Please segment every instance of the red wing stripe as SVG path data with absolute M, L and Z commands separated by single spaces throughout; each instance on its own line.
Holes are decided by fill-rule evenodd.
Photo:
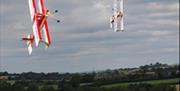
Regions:
M 35 14 L 37 12 L 35 0 L 32 0 L 33 5 L 34 9 Z
M 46 17 L 42 17 L 42 20 L 40 25 L 43 26 L 41 28 L 43 29 L 45 36 L 45 42 L 47 42 L 49 46 L 51 43 L 50 34 L 49 33 L 48 26 L 47 22 Z M 43 0 L 39 0 L 39 8 L 43 16 L 44 15 L 45 15 L 46 12 L 44 6 Z
M 40 40 L 40 42 L 42 38 L 41 35 L 40 28 L 41 30 L 40 25 L 38 20 L 38 16 L 35 16 L 36 24 L 38 31 L 37 29 Z
M 51 43 L 50 34 L 49 33 L 47 21 L 45 20 L 44 24 L 46 33 L 47 39 L 49 46 Z
M 40 29 L 40 25 L 38 19 L 37 9 L 38 8 L 34 7 L 35 8 L 35 12 L 34 19 L 36 21 L 36 25 L 38 30 L 37 29 L 40 40 L 41 42 L 42 37 L 41 36 Z M 36 6 L 36 4 L 35 0 L 33 0 L 33 6 Z
M 43 0 L 39 0 L 39 8 L 41 9 L 41 13 L 44 15 L 45 14 L 45 10 Z
M 34 21 L 37 15 L 37 11 L 36 4 L 35 0 L 32 0 L 32 2 L 34 10 L 34 14 L 33 21 Z

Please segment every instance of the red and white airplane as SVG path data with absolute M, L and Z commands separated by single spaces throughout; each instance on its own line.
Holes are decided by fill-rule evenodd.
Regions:
M 50 14 L 49 10 L 44 7 L 43 0 L 28 0 L 29 2 L 29 7 L 31 19 L 32 21 L 33 34 L 34 35 L 30 34 L 25 38 L 22 38 L 22 40 L 26 41 L 28 46 L 29 56 L 32 52 L 32 50 L 34 41 L 35 41 L 35 45 L 38 46 L 40 42 L 41 43 L 45 44 L 46 47 L 49 47 L 51 43 L 51 39 L 50 34 L 48 28 L 47 18 Z M 59 11 L 55 10 L 55 14 L 56 13 Z M 60 22 L 58 19 L 57 22 Z

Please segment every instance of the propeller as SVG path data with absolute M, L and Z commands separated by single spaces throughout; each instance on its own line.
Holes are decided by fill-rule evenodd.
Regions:
M 50 17 L 53 19 L 58 23 L 60 23 L 60 20 L 56 14 L 57 13 L 60 11 L 56 10 L 48 15 L 52 16 Z

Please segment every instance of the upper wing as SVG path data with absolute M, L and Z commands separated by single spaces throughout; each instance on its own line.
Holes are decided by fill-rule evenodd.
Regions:
M 43 15 L 45 14 L 45 10 L 43 0 L 39 0 L 38 4 L 40 13 Z
M 40 41 L 41 41 L 41 37 L 39 24 L 36 16 L 36 19 L 33 23 L 33 30 L 35 41 L 36 46 L 38 46 Z
M 31 19 L 33 22 L 34 18 L 34 17 L 37 12 L 35 0 L 29 0 L 29 7 Z
M 123 14 L 123 4 L 123 0 L 115 0 L 114 3 L 114 12 L 113 12 L 115 17 L 114 18 L 114 30 L 115 32 L 122 31 L 124 30 L 124 26 L 123 15 L 121 16 L 123 17 L 118 17 L 119 15 L 117 14 Z
M 42 23 L 41 26 L 43 27 L 41 27 L 43 31 L 44 35 L 44 41 L 47 46 L 49 46 L 51 42 L 50 37 L 49 31 L 48 28 L 48 24 L 46 18 L 46 9 L 45 11 L 43 0 L 39 0 L 38 4 L 40 13 L 45 16 L 44 21 L 40 22 Z
M 120 30 L 124 31 L 124 9 L 122 8 L 124 8 L 123 4 L 123 0 L 120 0 L 120 11 L 123 15 L 123 16 L 119 18 L 121 18 L 120 21 L 120 26 L 121 24 Z
M 123 4 L 123 0 L 117 0 L 117 10 L 118 14 L 122 14 L 122 16 L 118 17 L 117 18 L 117 30 L 122 31 L 124 31 L 124 17 Z
M 113 9 L 114 21 L 113 26 L 114 32 L 117 32 L 118 30 L 118 22 L 117 18 L 118 6 L 118 0 L 114 0 Z
M 39 43 L 41 39 L 40 29 L 38 19 L 38 15 L 36 5 L 36 1 L 34 0 L 29 0 L 29 7 L 30 11 L 31 19 L 33 22 L 33 31 L 35 39 L 36 46 L 38 46 Z

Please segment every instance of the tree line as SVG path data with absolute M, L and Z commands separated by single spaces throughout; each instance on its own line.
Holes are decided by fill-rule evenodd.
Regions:
M 173 65 L 163 64 L 156 62 L 158 63 L 153 64 L 145 65 L 135 68 L 128 68 L 112 69 L 114 70 L 109 69 L 102 71 L 97 71 L 82 73 L 60 73 L 56 72 L 52 73 L 43 73 L 29 72 L 17 74 L 17 73 L 0 72 L 0 77 L 4 76 L 8 76 L 8 80 L 0 80 L 0 91 L 174 91 L 174 87 L 170 86 L 168 84 L 154 85 L 145 83 L 131 84 L 125 87 L 123 86 L 106 88 L 101 86 L 103 85 L 116 83 L 133 82 L 149 80 L 164 79 L 175 78 L 179 78 L 179 64 Z M 177 83 L 172 83 L 175 84 L 179 84 Z
M 0 84 L 0 91 L 176 91 L 175 87 L 173 86 L 161 84 L 162 85 L 153 85 L 145 83 L 130 84 L 127 86 L 110 87 L 107 88 L 103 87 L 93 86 L 83 86 L 75 85 L 72 83 L 62 83 L 64 84 L 60 83 L 62 82 L 58 83 L 57 87 L 55 87 L 52 85 L 46 85 L 42 83 L 40 84 L 38 84 L 34 82 L 24 82 L 22 81 L 18 82 L 18 81 L 13 84 L 3 81 L 1 81 Z

